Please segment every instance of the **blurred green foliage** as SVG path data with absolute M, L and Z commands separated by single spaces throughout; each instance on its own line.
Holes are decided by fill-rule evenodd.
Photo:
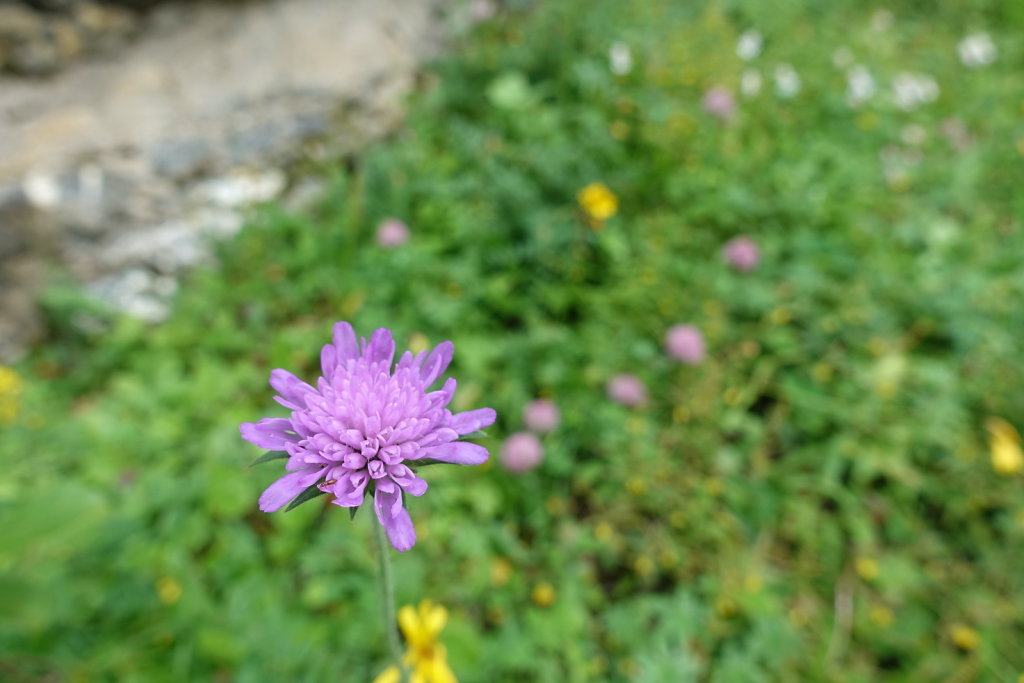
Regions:
M 494 406 L 500 419 L 484 442 L 496 457 L 503 435 L 522 429 L 521 407 L 537 395 L 553 398 L 564 414 L 540 468 L 516 477 L 496 466 L 430 469 L 428 494 L 410 503 L 421 541 L 395 561 L 400 605 L 431 597 L 453 612 L 444 639 L 460 681 L 1016 680 L 1024 671 L 1024 502 L 1021 476 L 999 476 L 990 465 L 983 424 L 990 414 L 1022 425 L 1024 142 L 1024 4 L 1000 2 L 798 3 L 563 0 L 512 11 L 482 25 L 428 70 L 402 132 L 336 171 L 322 204 L 302 215 L 266 206 L 222 253 L 219 267 L 193 274 L 178 297 L 173 320 L 156 328 L 117 318 L 100 334 L 74 325 L 84 303 L 64 290 L 48 299 L 55 337 L 16 368 L 25 384 L 0 443 L 0 678 L 10 681 L 367 681 L 385 665 L 367 514 L 354 519 L 317 501 L 284 515 L 258 513 L 255 498 L 280 472 L 276 463 L 246 469 L 260 451 L 238 439 L 237 423 L 282 414 L 265 382 L 270 368 L 285 367 L 311 380 L 333 321 L 346 318 L 363 334 L 387 325 L 402 342 L 455 340 L 458 408 Z M 700 366 L 680 366 L 662 352 L 664 331 L 676 322 L 696 323 L 707 337 L 711 356 Z M 889 85 L 900 72 L 929 73 L 940 87 L 938 99 L 907 111 L 894 106 Z M 588 226 L 575 202 L 578 189 L 601 180 L 620 197 L 619 214 L 602 226 Z M 633 410 L 608 401 L 604 382 L 620 371 L 636 373 L 647 383 L 652 400 Z M 750 274 L 729 270 L 719 257 L 723 242 L 740 233 L 756 238 L 762 264 Z M 848 105 L 841 47 L 874 75 L 879 92 L 857 108 Z M 994 64 L 969 70 L 956 57 L 965 32 L 987 30 L 1000 51 Z M 389 251 L 373 244 L 374 226 L 389 215 L 411 225 L 411 243 Z M 701 98 L 715 84 L 736 92 L 737 115 L 726 124 L 701 109 Z M 774 93 L 773 70 L 785 62 L 799 74 L 801 91 L 787 99 Z M 746 64 L 734 52 L 739 35 L 752 27 L 764 34 L 764 51 Z M 632 70 L 615 76 L 607 52 L 616 40 L 631 47 Z M 763 80 L 758 95 L 738 95 L 742 73 L 754 68 Z M 950 139 L 954 119 L 966 137 Z

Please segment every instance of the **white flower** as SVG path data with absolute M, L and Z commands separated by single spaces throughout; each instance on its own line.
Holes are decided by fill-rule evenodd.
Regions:
M 831 61 L 836 68 L 843 69 L 853 64 L 854 56 L 852 52 L 848 47 L 843 46 L 836 49 L 831 56 Z
M 926 74 L 917 74 L 906 72 L 900 72 L 895 77 L 892 85 L 894 102 L 898 108 L 905 110 L 911 110 L 922 104 L 933 102 L 939 95 L 939 87 L 935 79 Z
M 921 124 L 911 124 L 904 127 L 901 131 L 901 140 L 906 144 L 915 147 L 922 145 L 928 139 L 927 131 Z
M 862 65 L 854 65 L 847 73 L 847 81 L 846 100 L 851 107 L 857 107 L 871 98 L 876 93 L 876 83 L 867 68 Z
M 877 32 L 883 32 L 892 27 L 894 21 L 894 17 L 891 11 L 885 10 L 878 10 L 871 16 L 871 24 L 873 29 Z
M 763 36 L 755 29 L 749 29 L 742 34 L 737 43 L 736 54 L 746 62 L 755 58 L 760 54 L 763 44 Z
M 763 80 L 759 71 L 755 69 L 747 69 L 742 72 L 740 83 L 740 90 L 743 96 L 749 98 L 758 95 L 763 86 Z
M 630 48 L 628 45 L 622 42 L 614 42 L 609 49 L 609 57 L 610 69 L 614 75 L 626 75 L 632 70 L 633 64 L 633 60 Z
M 799 76 L 793 67 L 788 64 L 784 63 L 777 66 L 774 71 L 775 88 L 777 95 L 783 98 L 790 98 L 796 95 L 800 91 L 801 83 Z
M 960 60 L 966 67 L 975 68 L 993 63 L 997 59 L 998 50 L 987 33 L 976 33 L 967 36 L 957 44 L 957 50 Z

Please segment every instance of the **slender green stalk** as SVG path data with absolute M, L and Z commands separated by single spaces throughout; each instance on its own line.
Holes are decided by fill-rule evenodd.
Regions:
M 407 672 L 402 660 L 402 652 L 398 632 L 396 626 L 396 612 L 393 582 L 389 554 L 390 549 L 383 525 L 379 524 L 372 516 L 368 515 L 375 530 L 375 534 L 378 558 L 378 578 L 380 586 L 380 598 L 382 606 L 385 632 L 391 657 L 400 672 L 403 683 L 407 680 Z

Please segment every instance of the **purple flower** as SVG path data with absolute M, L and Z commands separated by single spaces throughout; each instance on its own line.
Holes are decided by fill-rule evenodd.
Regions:
M 553 401 L 546 399 L 537 399 L 527 404 L 524 409 L 523 420 L 528 429 L 538 433 L 548 433 L 556 429 L 560 421 L 560 411 Z
M 392 546 L 403 552 L 415 544 L 415 530 L 403 502 L 404 494 L 419 496 L 427 490 L 427 483 L 409 466 L 425 460 L 473 465 L 486 461 L 489 453 L 482 446 L 458 441 L 459 437 L 491 425 L 497 417 L 493 409 L 485 408 L 454 414 L 446 408 L 455 393 L 456 381 L 449 377 L 438 391 L 427 390 L 444 373 L 453 357 L 454 345 L 446 340 L 430 352 L 404 353 L 392 371 L 395 344 L 389 329 L 377 329 L 368 341 L 357 338 L 351 325 L 339 321 L 333 329 L 333 344 L 324 345 L 321 356 L 322 374 L 315 388 L 282 369 L 272 370 L 269 385 L 279 393 L 274 399 L 292 411 L 290 418 L 265 418 L 256 423 L 240 424 L 242 438 L 262 448 L 288 453 L 287 473 L 266 489 L 259 499 L 260 509 L 268 513 L 280 509 L 313 484 L 334 497 L 331 502 L 342 507 L 359 507 L 367 494 L 372 494 L 378 519 L 385 528 Z
M 544 453 L 542 444 L 536 436 L 528 432 L 518 432 L 509 436 L 502 445 L 501 452 L 501 462 L 504 468 L 513 473 L 522 473 L 534 468 L 539 465 L 543 458 Z
M 724 122 L 730 121 L 735 114 L 736 108 L 735 100 L 731 92 L 727 89 L 721 86 L 715 86 L 706 92 L 702 100 L 702 105 L 705 111 Z
M 686 364 L 697 365 L 704 360 L 706 353 L 704 337 L 697 326 L 686 324 L 677 324 L 670 327 L 666 335 L 665 346 L 667 353 L 674 358 Z
M 633 374 L 624 373 L 612 377 L 608 382 L 606 388 L 607 395 L 615 402 L 626 406 L 637 406 L 647 401 L 647 389 L 641 380 Z
M 378 245 L 385 248 L 393 248 L 404 245 L 409 239 L 410 233 L 408 226 L 401 220 L 394 218 L 389 218 L 382 221 L 378 226 L 376 234 L 376 240 Z
M 758 265 L 760 258 L 760 252 L 756 243 L 752 238 L 745 236 L 739 236 L 728 241 L 723 248 L 722 255 L 725 262 L 736 270 L 745 271 L 753 270 Z

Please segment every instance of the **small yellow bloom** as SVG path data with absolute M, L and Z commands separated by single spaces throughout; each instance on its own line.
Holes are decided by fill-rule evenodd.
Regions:
M 15 395 L 21 392 L 23 386 L 23 382 L 20 376 L 12 369 L 8 367 L 0 365 L 0 396 L 5 395 Z
M 980 642 L 980 636 L 977 631 L 970 627 L 963 624 L 954 624 L 950 629 L 950 637 L 957 648 L 966 651 L 971 651 L 975 649 Z
M 541 582 L 535 586 L 532 592 L 532 599 L 535 604 L 541 607 L 549 607 L 556 601 L 556 594 L 555 590 L 549 583 Z
M 648 576 L 654 572 L 655 568 L 654 561 L 649 557 L 645 555 L 641 555 L 634 560 L 633 566 L 634 570 L 639 576 L 644 577 Z
M 647 488 L 646 483 L 642 478 L 633 476 L 635 477 L 629 477 L 626 482 L 626 487 L 629 493 L 633 495 L 641 495 L 645 493 Z
M 490 571 L 490 577 L 492 585 L 496 587 L 500 587 L 506 585 L 512 576 L 513 567 L 510 561 L 503 557 L 498 557 L 493 560 Z
M 862 578 L 869 581 L 875 579 L 879 573 L 879 566 L 876 559 L 869 557 L 858 557 L 855 563 L 855 567 L 858 574 Z
M 444 646 L 438 641 L 438 637 L 447 620 L 447 611 L 443 607 L 424 599 L 417 608 L 405 606 L 400 609 L 398 615 L 398 622 L 406 641 L 407 647 L 404 663 L 409 669 L 411 683 L 457 683 L 455 676 L 448 665 Z M 396 666 L 390 666 L 377 676 L 373 683 L 399 683 L 402 675 Z
M 162 577 L 156 583 L 156 588 L 158 596 L 163 603 L 167 605 L 173 605 L 179 600 L 182 594 L 182 587 L 177 581 L 169 577 Z
M 892 612 L 888 607 L 877 605 L 872 607 L 869 613 L 870 620 L 878 626 L 884 628 L 888 627 L 894 619 L 894 616 Z
M 606 522 L 599 522 L 594 529 L 594 535 L 597 540 L 602 543 L 608 543 L 614 538 L 615 532 L 611 525 Z
M 1021 446 L 1021 438 L 1018 432 L 1009 422 L 997 417 L 991 417 L 986 420 L 986 428 L 989 433 L 989 444 L 993 469 L 999 474 L 1004 476 L 1016 474 L 1024 471 L 1024 453 Z
M 580 205 L 588 217 L 596 221 L 603 221 L 615 215 L 618 210 L 618 199 L 604 183 L 596 182 L 588 185 L 579 191 L 577 197 Z

